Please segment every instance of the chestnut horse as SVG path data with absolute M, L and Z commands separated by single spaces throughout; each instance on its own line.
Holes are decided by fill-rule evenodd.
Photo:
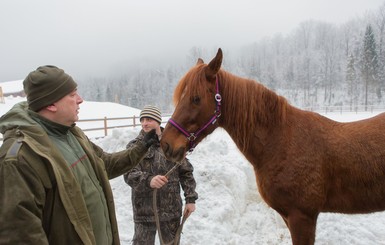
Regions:
M 175 110 L 162 135 L 161 146 L 167 158 L 173 161 L 179 161 L 204 138 L 218 127 L 224 128 L 253 167 L 256 177 L 258 189 L 264 201 L 281 215 L 289 230 L 294 245 L 314 245 L 317 219 L 320 212 L 333 212 L 351 214 L 381 211 L 385 209 L 385 113 L 369 119 L 346 123 L 336 122 L 316 113 L 302 110 L 291 106 L 286 99 L 253 80 L 238 77 L 221 69 L 223 55 L 220 48 L 209 64 L 205 64 L 200 58 L 196 65 L 187 72 L 176 87 L 174 95 Z

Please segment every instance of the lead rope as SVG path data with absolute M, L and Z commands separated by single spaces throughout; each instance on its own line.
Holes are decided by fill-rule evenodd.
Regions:
M 160 243 L 162 245 L 178 245 L 180 241 L 180 235 L 182 231 L 184 223 L 186 220 L 187 219 L 185 215 L 183 213 L 183 216 L 181 224 L 179 226 L 175 235 L 175 238 L 169 243 L 165 243 L 161 234 L 160 223 L 158 211 L 157 206 L 157 189 L 154 189 L 153 194 L 153 203 L 154 215 L 159 237 Z M 165 175 L 167 177 L 181 165 L 181 162 L 177 162 L 172 169 L 168 171 Z

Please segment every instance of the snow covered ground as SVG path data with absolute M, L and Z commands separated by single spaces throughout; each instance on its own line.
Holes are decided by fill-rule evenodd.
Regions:
M 265 204 L 257 191 L 254 174 L 251 166 L 239 151 L 227 133 L 223 129 L 218 129 L 200 143 L 189 157 L 195 168 L 194 174 L 197 182 L 197 191 L 199 195 L 196 212 L 192 214 L 185 224 L 180 244 L 187 245 L 234 245 L 253 244 L 270 245 L 281 244 L 291 244 L 290 234 L 279 215 Z M 317 245 L 353 244 L 360 245 L 374 245 L 385 244 L 385 211 L 368 215 L 320 214 L 318 221 L 316 240 Z M 133 229 L 132 209 L 130 196 L 131 192 L 130 187 L 124 183 L 122 176 L 111 180 L 116 203 L 116 208 L 122 245 L 131 244 Z M 85 101 L 80 107 L 80 119 L 107 117 L 116 117 L 138 115 L 140 110 L 112 103 L 89 102 Z M 95 139 L 91 131 L 89 136 L 99 145 L 109 152 L 117 151 L 124 149 L 127 142 L 135 137 L 141 128 L 130 128 L 116 129 L 107 137 Z M 325 115 L 337 121 L 351 121 L 374 116 L 380 112 L 366 113 L 329 113 Z M 24 99 L 16 98 L 6 98 L 6 104 L 0 104 L 0 115 L 6 112 L 15 103 Z

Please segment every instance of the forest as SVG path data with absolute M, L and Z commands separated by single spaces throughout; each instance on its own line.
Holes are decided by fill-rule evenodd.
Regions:
M 283 96 L 293 105 L 304 109 L 317 110 L 324 108 L 344 108 L 344 110 L 368 110 L 385 107 L 385 3 L 375 11 L 366 13 L 341 25 L 311 20 L 304 21 L 286 35 L 279 33 L 271 37 L 263 37 L 253 42 L 231 50 L 224 47 L 192 47 L 186 55 L 185 61 L 159 65 L 148 61 L 148 63 L 130 67 L 126 71 L 111 77 L 93 77 L 79 83 L 83 98 L 87 100 L 115 102 L 137 108 L 141 108 L 147 104 L 158 105 L 166 114 L 173 111 L 172 97 L 173 91 L 180 78 L 195 64 L 198 58 L 203 58 L 206 63 L 214 57 L 218 48 L 222 48 L 224 55 L 222 69 L 241 77 L 249 78 L 261 83 L 278 94 Z M 249 30 L 254 32 L 258 38 L 258 30 Z

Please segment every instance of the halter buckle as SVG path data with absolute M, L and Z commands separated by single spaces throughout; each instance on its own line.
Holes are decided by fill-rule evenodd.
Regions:
M 215 95 L 215 99 L 217 102 L 221 102 L 222 98 L 220 94 L 218 93 L 216 94 Z
M 186 138 L 190 141 L 195 141 L 196 137 L 197 138 L 194 133 L 190 133 L 190 134 L 191 135 Z

